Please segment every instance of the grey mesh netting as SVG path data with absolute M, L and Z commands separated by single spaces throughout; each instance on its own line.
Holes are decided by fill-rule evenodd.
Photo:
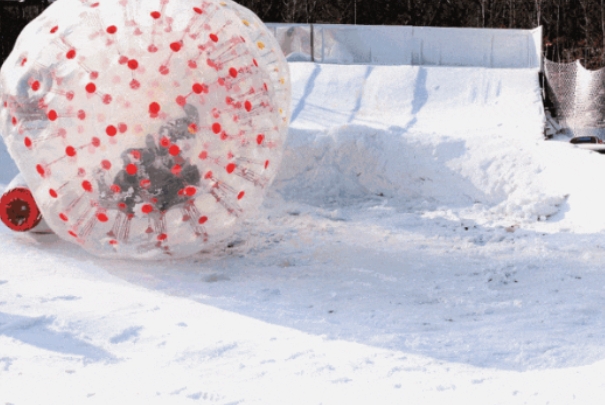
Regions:
M 578 61 L 571 63 L 558 63 L 544 59 L 544 69 L 546 77 L 546 87 L 549 97 L 553 104 L 555 114 L 560 126 L 567 129 L 574 135 L 592 133 L 601 137 L 605 136 L 605 68 L 594 71 L 587 70 Z

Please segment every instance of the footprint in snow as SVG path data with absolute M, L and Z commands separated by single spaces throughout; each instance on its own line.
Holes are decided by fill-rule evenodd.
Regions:
M 138 326 L 134 326 L 124 330 L 123 332 L 110 338 L 110 343 L 115 344 L 121 343 L 126 341 L 135 339 L 139 336 L 140 332 L 144 327 Z
M 227 276 L 222 274 L 215 274 L 217 273 L 206 276 L 203 280 L 206 282 L 211 283 L 221 281 L 227 281 L 231 279 Z

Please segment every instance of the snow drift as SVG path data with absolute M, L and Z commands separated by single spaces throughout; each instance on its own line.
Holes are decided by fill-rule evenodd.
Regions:
M 350 66 L 345 70 L 340 66 L 298 63 L 292 64 L 293 92 L 293 111 L 286 161 L 280 172 L 276 186 L 285 196 L 314 204 L 338 203 L 349 204 L 351 200 L 376 196 L 392 197 L 403 207 L 434 210 L 438 207 L 465 210 L 465 214 L 491 223 L 510 222 L 534 222 L 553 217 L 561 226 L 593 231 L 605 229 L 605 218 L 599 217 L 598 212 L 605 199 L 593 185 L 591 176 L 577 175 L 581 166 L 583 173 L 598 173 L 605 163 L 596 153 L 578 150 L 563 142 L 544 142 L 543 135 L 544 116 L 537 70 L 392 66 Z

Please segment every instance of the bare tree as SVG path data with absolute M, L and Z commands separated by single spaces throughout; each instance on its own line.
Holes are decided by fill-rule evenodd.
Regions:
M 600 0 L 600 7 L 601 29 L 602 42 L 601 53 L 601 57 L 602 63 L 605 62 L 605 13 L 604 0 Z

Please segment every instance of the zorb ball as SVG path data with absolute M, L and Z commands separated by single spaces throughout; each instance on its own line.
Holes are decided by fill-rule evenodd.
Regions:
M 56 234 L 100 256 L 148 258 L 183 256 L 194 253 L 230 236 L 244 217 L 258 207 L 279 166 L 289 119 L 290 89 L 288 66 L 274 38 L 260 20 L 250 11 L 229 0 L 58 0 L 24 29 L 0 72 L 1 99 L 0 130 L 9 150 L 33 194 L 47 224 Z

